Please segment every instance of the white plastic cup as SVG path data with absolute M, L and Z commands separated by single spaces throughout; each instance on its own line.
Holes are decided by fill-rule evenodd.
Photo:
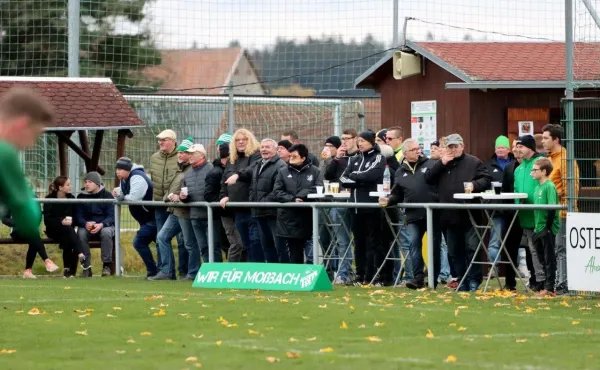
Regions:
M 316 186 L 317 193 L 318 195 L 322 195 L 323 193 L 324 187 L 322 186 Z
M 183 195 L 187 196 L 188 194 L 188 188 L 186 187 L 182 187 L 181 190 L 180 194 Z
M 68 221 L 72 221 L 72 217 L 70 216 L 68 216 L 64 218 Z

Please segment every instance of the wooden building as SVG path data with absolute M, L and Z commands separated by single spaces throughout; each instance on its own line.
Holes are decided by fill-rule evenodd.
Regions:
M 407 41 L 403 51 L 419 57 L 420 73 L 398 79 L 393 76 L 394 66 L 393 51 L 388 52 L 374 65 L 355 80 L 355 88 L 372 88 L 381 94 L 381 127 L 402 126 L 405 138 L 411 136 L 411 102 L 433 100 L 437 101 L 437 137 L 457 132 L 463 136 L 467 152 L 485 160 L 493 154 L 495 138 L 500 135 L 518 136 L 518 121 L 533 121 L 534 133 L 538 133 L 546 123 L 561 123 L 561 100 L 564 96 L 565 84 L 565 43 L 469 42 L 456 43 L 448 42 L 417 42 Z M 598 86 L 600 74 L 600 46 L 576 44 L 575 77 L 583 84 L 591 82 Z M 582 91 L 578 96 L 599 96 L 594 92 Z

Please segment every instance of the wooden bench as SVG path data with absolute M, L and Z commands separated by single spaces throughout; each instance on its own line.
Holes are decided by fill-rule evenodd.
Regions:
M 27 244 L 27 242 L 18 239 L 8 238 L 0 238 L 0 245 L 7 245 L 11 244 L 16 245 Z M 113 247 L 111 267 L 111 275 L 115 276 L 116 268 L 116 263 L 115 259 L 116 253 L 114 239 L 113 241 Z M 90 240 L 89 245 L 90 249 L 99 249 L 101 246 L 99 240 Z M 57 245 L 60 243 L 52 239 L 48 238 L 42 238 L 42 242 L 46 245 L 52 244 Z

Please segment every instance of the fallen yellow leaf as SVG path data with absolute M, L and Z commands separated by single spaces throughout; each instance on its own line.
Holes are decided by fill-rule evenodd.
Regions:
M 168 338 L 164 341 L 167 343 L 176 343 L 171 339 Z
M 428 339 L 434 338 L 434 336 L 433 332 L 429 329 L 428 328 L 428 333 L 426 334 L 426 338 L 430 338 Z
M 297 339 L 296 339 L 292 337 L 290 337 L 289 340 L 289 342 L 297 342 Z
M 449 326 L 454 327 L 458 326 L 457 325 L 456 323 L 449 323 Z
M 64 290 L 69 290 L 72 288 L 70 286 L 66 286 L 65 285 Z
M 281 303 L 287 303 L 290 301 L 288 299 L 282 298 L 280 300 Z
M 370 336 L 365 338 L 367 339 L 367 340 L 371 342 L 380 342 L 382 341 L 379 337 L 375 336 Z
M 444 362 L 449 363 L 453 363 L 457 361 L 457 360 L 456 356 L 452 355 L 449 355 L 444 361 Z
M 483 336 L 485 337 L 483 338 L 490 339 L 492 338 L 492 336 L 487 334 Z
M 198 335 L 192 334 L 193 338 L 198 339 L 199 339 L 203 338 L 203 334 Z
M 215 342 L 217 346 L 219 346 L 223 343 L 221 342 L 223 341 L 219 340 Z
M 322 305 L 317 306 L 320 308 L 327 308 L 327 304 L 324 304 Z
M 194 366 L 198 368 L 200 368 L 202 366 L 201 363 L 195 363 Z
M 300 354 L 293 352 L 286 352 L 286 356 L 289 358 L 293 359 L 301 357 Z
M 349 307 L 350 310 L 354 311 L 355 309 L 355 307 L 351 305 Z
M 462 327 L 460 327 L 456 330 L 461 331 L 466 331 L 467 329 L 467 328 L 460 326 Z
M 242 314 L 242 317 L 248 317 L 248 315 L 249 314 L 246 313 Z
M 279 362 L 280 360 L 279 358 L 273 357 L 266 357 L 265 360 L 271 363 Z
M 65 311 L 56 311 L 53 313 L 57 314 L 61 314 Z
M 135 340 L 131 338 L 127 340 L 127 343 L 135 343 Z
M 366 328 L 366 325 L 364 324 L 360 324 L 362 325 L 359 325 L 360 330 L 361 329 Z
M 455 309 L 454 311 L 454 315 L 457 316 L 458 316 L 459 312 L 459 309 Z
M 342 323 L 340 327 L 342 329 L 347 329 L 348 327 L 347 323 L 344 321 L 342 321 Z
M 248 332 L 249 335 L 254 335 L 261 334 L 257 331 L 256 331 L 249 329 Z
M 140 335 L 145 336 L 150 336 L 153 334 L 150 332 L 141 332 Z
M 465 341 L 472 342 L 475 340 L 472 338 L 465 338 Z
M 88 335 L 87 330 L 88 329 L 81 331 L 76 331 L 75 333 L 79 335 L 86 336 Z
M 187 358 L 186 357 L 185 362 L 194 362 L 198 360 L 197 357 L 192 356 Z
M 570 307 L 569 303 L 565 301 L 561 301 L 560 305 L 562 306 L 569 307 Z
M 574 321 L 572 321 L 572 325 L 577 325 L 581 322 L 576 320 Z
M 114 318 L 117 317 L 111 314 L 107 314 L 106 317 L 109 318 Z
M 516 339 L 516 343 L 523 343 L 527 342 L 527 341 L 526 337 L 525 339 Z
M 458 309 L 466 309 L 469 307 L 467 306 L 458 306 Z
M 27 313 L 30 315 L 39 315 L 41 313 L 38 308 L 33 308 Z
M 307 316 L 302 316 L 302 319 L 307 320 L 309 320 L 311 318 Z
M 118 354 L 124 354 L 127 352 L 123 350 L 116 350 L 115 352 Z
M 122 308 L 120 307 L 112 307 L 113 310 L 122 310 Z
M 327 353 L 334 352 L 334 349 L 330 347 L 326 347 L 328 348 L 324 348 L 320 349 L 320 352 L 323 353 Z
M 404 306 L 407 308 L 411 308 L 415 307 L 411 304 L 408 304 Z
M 20 311 L 15 311 L 16 314 L 20 314 L 25 312 L 22 310 L 18 310 Z
M 166 312 L 162 309 L 159 310 L 159 311 L 153 314 L 153 316 L 165 316 L 166 314 Z
M 542 333 L 541 332 L 540 337 L 545 338 L 543 337 L 547 337 L 550 335 L 547 333 Z
M 318 338 L 316 337 L 310 337 L 312 338 L 307 338 L 306 341 L 314 341 Z
M 385 326 L 385 323 L 383 322 L 375 322 L 374 326 L 376 327 L 380 327 Z
M 228 300 L 230 302 L 234 302 L 235 300 L 235 298 L 233 297 Z

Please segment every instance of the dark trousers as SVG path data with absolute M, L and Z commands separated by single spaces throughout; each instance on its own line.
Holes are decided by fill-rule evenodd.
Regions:
M 304 264 L 304 250 L 307 240 L 305 239 L 287 238 L 283 238 L 289 249 L 289 257 L 290 263 L 297 264 Z
M 444 227 L 444 232 L 448 249 L 448 256 L 450 264 L 454 266 L 456 277 L 461 281 L 474 257 L 479 241 L 476 231 L 471 226 L 457 225 L 452 225 Z M 466 279 L 459 290 L 476 290 L 481 283 L 482 279 L 482 272 L 481 265 L 474 264 L 470 269 Z
M 425 219 L 412 222 L 407 225 L 411 241 L 410 250 L 410 258 L 412 271 L 414 279 L 423 283 L 425 277 L 424 272 L 424 261 L 422 255 L 422 242 L 424 235 L 427 231 L 427 221 Z M 436 287 L 441 267 L 440 255 L 441 257 L 441 230 L 438 223 L 434 219 L 434 225 L 433 236 L 429 235 L 428 238 L 433 237 L 433 246 L 434 284 Z
M 367 282 L 370 282 L 383 262 L 387 251 L 382 246 L 381 235 L 381 229 L 382 215 L 380 210 L 372 210 L 367 211 L 361 210 L 362 211 L 354 215 L 352 226 L 352 230 L 354 235 L 355 249 L 355 259 L 357 275 L 357 279 L 361 279 Z M 393 265 L 390 264 L 391 268 L 383 269 L 379 277 L 380 281 L 392 281 Z
M 141 225 L 134 238 L 133 243 L 134 249 L 137 251 L 145 265 L 147 270 L 147 276 L 153 276 L 157 274 L 158 270 L 157 266 L 149 246 L 151 242 L 156 242 L 157 233 L 157 229 L 155 221 L 151 221 Z
M 16 231 L 11 234 L 11 238 L 17 242 L 24 242 L 28 243 L 28 250 L 26 256 L 26 264 L 25 269 L 31 269 L 35 260 L 36 255 L 39 254 L 41 259 L 45 261 L 48 257 L 44 244 L 40 236 L 36 235 L 28 239 L 20 236 Z
M 246 250 L 248 258 L 248 262 L 264 262 L 265 260 L 264 254 L 262 249 L 260 237 L 258 228 L 258 224 L 252 216 L 250 211 L 235 211 L 235 224 L 240 236 L 245 250 Z
M 506 236 L 506 250 L 515 267 L 518 268 L 519 258 L 519 250 L 523 234 L 523 230 L 520 226 L 518 218 L 516 219 L 510 231 L 507 236 L 507 231 L 514 214 L 515 213 L 511 212 L 505 216 L 504 225 L 504 229 L 502 233 L 504 239 Z M 510 289 L 516 288 L 516 273 L 510 264 L 506 265 L 505 286 Z M 503 259 L 507 261 L 504 257 Z
M 280 237 L 276 235 L 276 218 L 268 217 L 258 217 L 256 219 L 258 223 L 262 248 L 267 263 L 289 263 L 289 252 L 285 241 Z
M 556 260 L 555 247 L 556 235 L 551 232 L 548 231 L 534 234 L 534 245 L 536 249 L 538 257 L 543 267 L 546 279 L 543 283 L 543 289 L 550 292 L 554 292 L 555 287 L 557 263 Z
M 72 226 L 61 225 L 58 229 L 47 230 L 47 235 L 52 239 L 57 241 L 63 252 L 63 265 L 65 268 L 69 268 L 71 274 L 75 274 L 77 269 L 79 259 L 78 258 L 79 253 L 83 253 L 88 262 L 90 258 L 90 251 L 88 246 L 85 246 L 80 243 L 80 239 Z

